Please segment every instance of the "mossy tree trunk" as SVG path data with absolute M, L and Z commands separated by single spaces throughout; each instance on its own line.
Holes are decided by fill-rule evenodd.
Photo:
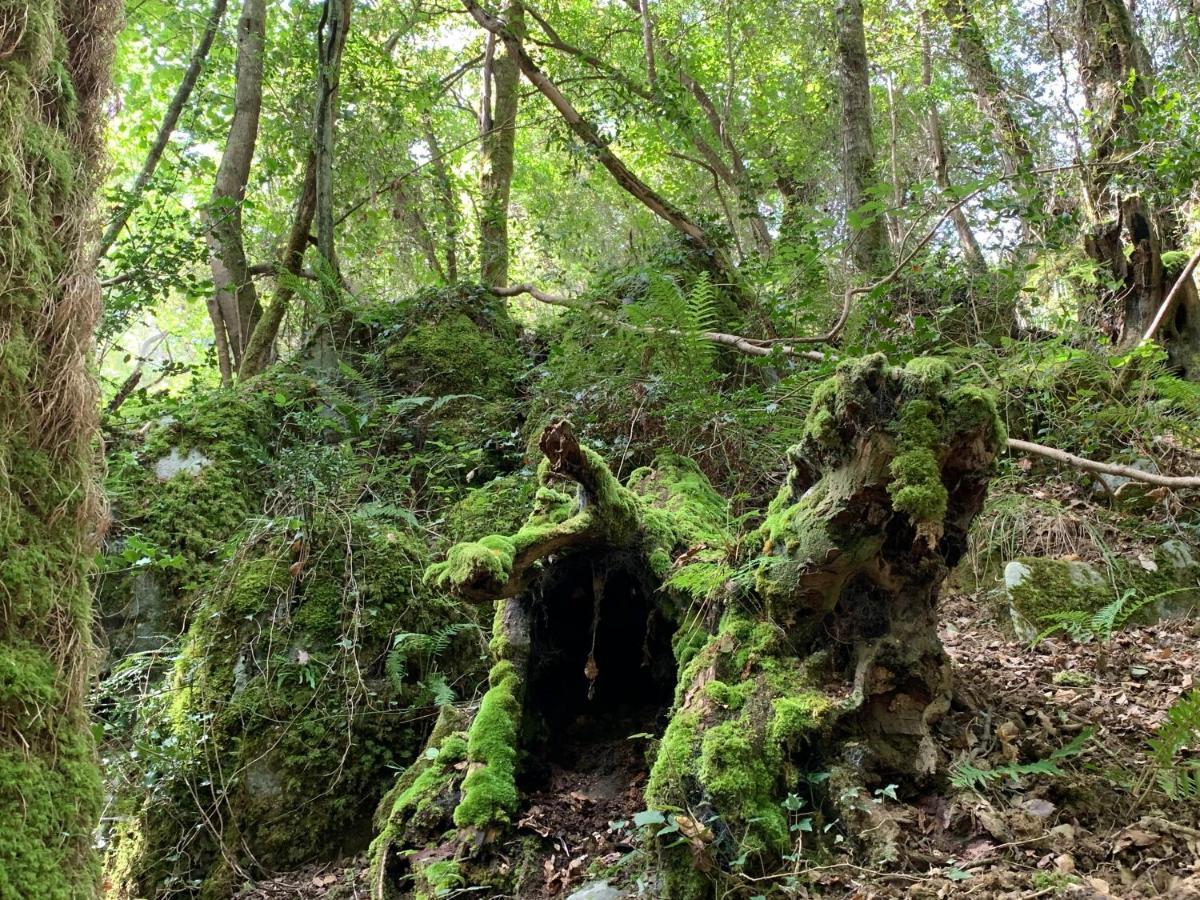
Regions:
M 825 825 L 868 852 L 888 854 L 893 833 L 875 792 L 892 784 L 911 791 L 929 781 L 943 762 L 930 730 L 951 705 L 951 666 L 937 636 L 937 598 L 942 579 L 965 551 L 968 526 L 982 506 L 994 459 L 1003 445 L 1004 433 L 990 398 L 972 387 L 952 388 L 950 369 L 936 360 L 915 360 L 903 369 L 890 368 L 877 356 L 843 363 L 815 395 L 803 441 L 789 451 L 789 476 L 757 533 L 751 536 L 753 583 L 731 591 L 721 625 L 681 674 L 677 704 L 647 788 L 650 804 L 686 816 L 697 839 L 670 850 L 669 896 L 705 895 L 706 873 L 762 874 L 796 849 L 795 821 L 808 818 L 818 841 Z M 783 804 L 789 793 L 803 799 L 803 808 Z
M 496 54 L 490 67 L 485 67 L 485 78 L 490 78 L 491 83 L 485 87 L 481 123 L 481 176 L 480 247 L 481 280 L 486 285 L 503 287 L 508 285 L 509 244 L 508 237 L 509 202 L 514 163 L 514 153 L 520 82 L 520 70 L 517 58 L 510 46 L 492 39 L 491 48 Z M 509 30 L 520 40 L 524 37 L 524 9 L 520 2 L 507 4 L 501 15 Z M 494 96 L 494 109 L 490 104 Z
M 383 834 L 376 846 L 377 873 L 403 847 L 417 850 L 413 870 L 429 893 L 477 872 L 463 867 L 500 833 L 516 812 L 521 718 L 531 713 L 524 683 L 531 663 L 528 621 L 538 590 L 572 554 L 600 554 L 616 546 L 639 554 L 657 580 L 656 601 L 669 610 L 704 610 L 703 616 L 673 613 L 673 645 L 679 670 L 674 706 L 647 783 L 646 805 L 671 817 L 675 825 L 660 846 L 664 898 L 712 897 L 719 883 L 770 872 L 792 853 L 801 821 L 810 842 L 840 835 L 847 845 L 879 857 L 893 853 L 897 829 L 879 793 L 916 792 L 935 778 L 944 762 L 932 730 L 951 705 L 951 666 L 937 636 L 937 600 L 941 582 L 966 549 L 968 528 L 979 510 L 1005 434 L 990 396 L 972 387 L 953 387 L 951 368 L 938 360 L 917 360 L 897 369 L 878 356 L 844 362 L 814 397 L 803 440 L 788 452 L 789 476 L 759 528 L 740 543 L 740 557 L 719 522 L 722 502 L 703 499 L 712 489 L 681 476 L 634 475 L 635 491 L 619 484 L 597 455 L 579 445 L 561 422 L 543 434 L 542 508 L 519 533 L 457 545 L 429 575 L 439 586 L 476 599 L 499 598 L 490 686 L 474 719 L 437 735 L 436 752 L 384 802 Z M 574 501 L 549 486 L 556 475 L 577 482 L 579 495 Z M 459 837 L 449 845 L 439 836 L 453 822 Z
M 97 892 L 98 866 L 92 852 L 92 834 L 99 821 L 102 791 L 84 704 L 91 655 L 91 599 L 86 577 L 103 516 L 95 479 L 96 395 L 88 364 L 100 298 L 91 246 L 102 99 L 107 94 L 114 24 L 121 5 L 114 0 L 80 3 L 63 0 L 18 0 L 0 4 L 0 897 L 89 898 Z

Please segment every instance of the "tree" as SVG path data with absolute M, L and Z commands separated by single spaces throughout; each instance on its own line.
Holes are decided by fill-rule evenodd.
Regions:
M 495 33 L 488 32 L 487 57 L 483 71 L 485 81 L 480 119 L 481 147 L 480 257 L 481 279 L 484 284 L 507 287 L 509 258 L 508 215 L 514 160 L 514 152 L 521 71 L 513 43 L 501 41 L 498 48 Z M 520 1 L 509 4 L 500 15 L 506 27 L 518 41 L 524 37 L 524 10 Z
M 662 598 L 660 628 L 672 631 L 671 646 L 690 645 L 694 651 L 682 658 L 670 722 L 657 749 L 645 794 L 651 810 L 679 810 L 678 829 L 663 830 L 663 897 L 712 897 L 711 875 L 735 868 L 754 874 L 771 871 L 793 845 L 783 801 L 788 787 L 807 772 L 830 769 L 829 786 L 813 807 L 834 809 L 855 842 L 885 850 L 898 830 L 870 801 L 872 784 L 926 784 L 944 766 L 932 729 L 950 708 L 953 672 L 937 633 L 937 601 L 942 580 L 965 551 L 967 530 L 981 508 L 1005 432 L 991 398 L 975 387 L 955 385 L 947 363 L 919 358 L 900 370 L 878 355 L 844 362 L 815 394 L 802 441 L 788 451 L 788 475 L 761 527 L 743 542 L 751 556 L 717 567 L 729 511 L 693 467 L 668 455 L 621 485 L 597 453 L 580 445 L 568 422 L 553 423 L 542 433 L 539 506 L 520 531 L 456 545 L 428 572 L 435 585 L 476 602 L 496 601 L 497 612 L 490 685 L 476 713 L 455 724 L 467 764 L 442 771 L 434 767 L 401 785 L 382 839 L 376 846 L 376 897 L 385 897 L 388 878 L 404 874 L 423 886 L 445 859 L 487 870 L 489 848 L 518 810 L 517 761 L 524 710 L 538 699 L 536 669 L 561 650 L 535 624 L 547 616 L 546 607 L 580 600 L 564 583 L 577 576 L 582 557 L 598 616 L 609 599 L 593 573 L 634 565 L 633 581 Z M 695 565 L 710 574 L 707 617 L 671 591 L 680 576 L 664 581 L 674 554 L 690 548 L 674 567 Z M 424 760 L 438 759 L 452 728 L 436 728 Z M 406 864 L 395 858 L 393 846 L 417 851 Z M 458 829 L 457 842 L 440 843 L 450 822 Z M 587 671 L 604 672 L 592 656 Z M 634 660 L 644 652 L 637 633 Z M 574 499 L 563 483 L 579 486 Z
M 855 271 L 864 274 L 876 273 L 886 268 L 888 249 L 885 217 L 873 209 L 871 190 L 877 180 L 875 148 L 872 126 L 870 86 L 862 0 L 839 0 L 836 10 L 837 33 L 836 54 L 838 92 L 841 104 L 841 139 L 843 194 L 849 232 L 848 258 Z
M 84 704 L 92 660 L 91 599 L 87 576 L 105 516 L 96 481 L 97 395 L 89 368 L 99 295 L 95 277 L 93 194 L 103 146 L 99 135 L 109 86 L 109 64 L 120 3 L 35 0 L 7 4 L 0 14 L 0 112 L 6 125 L 0 131 L 0 420 L 0 823 L 0 897 L 87 898 L 96 894 L 99 869 L 92 845 L 102 803 L 101 785 Z
M 204 30 L 182 79 L 171 102 L 145 161 L 126 197 L 110 221 L 101 239 L 98 254 L 102 258 L 111 247 L 128 221 L 155 172 L 203 69 L 228 5 L 228 0 L 215 0 Z
M 205 214 L 214 290 L 207 306 L 213 326 L 222 381 L 228 385 L 239 368 L 252 332 L 261 314 L 261 309 L 245 252 L 242 222 L 246 188 L 256 147 L 261 112 L 266 19 L 266 0 L 244 0 L 237 31 L 237 65 L 233 114 L 210 202 Z

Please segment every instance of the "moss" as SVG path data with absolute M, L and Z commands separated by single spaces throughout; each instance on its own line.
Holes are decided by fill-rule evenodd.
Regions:
M 466 882 L 460 869 L 459 863 L 454 860 L 439 860 L 420 869 L 420 879 L 426 892 L 425 896 L 437 897 L 450 893 L 453 889 L 466 886 Z
M 743 840 L 742 849 L 754 853 L 765 851 L 784 853 L 790 843 L 786 815 L 775 795 L 777 773 L 768 768 L 768 761 L 743 721 L 729 720 L 706 730 L 702 738 L 698 774 L 707 792 L 716 800 L 726 816 L 751 827 Z
M 448 590 L 461 585 L 468 585 L 488 579 L 498 584 L 504 584 L 510 577 L 516 551 L 515 541 L 501 535 L 489 535 L 478 541 L 457 544 L 451 547 L 444 562 L 433 565 L 426 571 L 426 581 L 440 588 Z
M 515 782 L 520 705 L 518 699 L 520 681 L 511 664 L 502 660 L 495 665 L 489 675 L 489 689 L 484 696 L 478 713 L 470 728 L 468 742 L 468 760 L 473 766 L 463 783 L 463 796 L 454 813 L 454 822 L 459 828 L 473 827 L 483 829 L 506 822 L 516 808 L 518 796 Z
M 826 695 L 811 691 L 805 691 L 796 695 L 779 697 L 773 701 L 773 711 L 769 731 L 770 740 L 781 745 L 790 745 L 824 727 L 827 716 L 833 705 Z
M 1189 251 L 1183 250 L 1175 250 L 1173 251 L 1166 251 L 1161 254 L 1161 261 L 1164 277 L 1171 279 L 1177 278 L 1184 268 L 1192 255 Z
M 533 502 L 535 489 L 528 478 L 517 475 L 496 478 L 481 487 L 472 490 L 449 510 L 446 518 L 445 537 L 451 542 L 458 542 L 469 539 L 486 530 L 509 534 L 517 531 L 528 515 Z
M 94 379 L 89 371 L 93 338 L 86 224 L 94 186 L 91 123 L 80 115 L 84 102 L 91 113 L 107 79 L 106 38 L 110 23 L 102 12 L 55 0 L 0 3 L 4 47 L 0 55 L 0 428 L 0 824 L 0 896 L 73 900 L 97 893 L 99 870 L 92 837 L 104 800 L 84 704 L 93 661 L 91 597 L 88 582 L 100 516 L 94 472 L 96 445 Z M 98 39 L 94 42 L 68 48 L 67 37 L 81 28 Z M 77 97 L 71 81 L 76 76 L 85 95 Z
M 891 481 L 887 487 L 895 509 L 906 514 L 915 523 L 940 523 L 946 512 L 949 494 L 942 480 L 937 452 L 941 450 L 942 431 L 938 419 L 939 412 L 931 401 L 913 400 L 904 405 L 897 422 L 896 433 L 898 452 L 890 466 Z
M 1029 640 L 1048 625 L 1047 618 L 1057 614 L 1077 612 L 1092 613 L 1128 594 L 1130 604 L 1149 598 L 1160 598 L 1143 607 L 1138 614 L 1139 621 L 1148 621 L 1157 617 L 1189 612 L 1200 606 L 1200 565 L 1171 566 L 1164 555 L 1155 571 L 1147 571 L 1141 564 L 1119 559 L 1110 560 L 1107 572 L 1101 572 L 1098 567 L 1081 561 L 1028 557 L 1021 557 L 1009 563 L 1005 572 L 1006 592 L 1014 627 L 1020 636 Z

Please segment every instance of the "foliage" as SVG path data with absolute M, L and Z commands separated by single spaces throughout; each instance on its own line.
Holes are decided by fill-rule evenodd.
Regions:
M 1058 777 L 1065 774 L 1059 764 L 1082 754 L 1093 734 L 1093 730 L 1085 730 L 1065 745 L 1052 752 L 1047 758 L 1028 763 L 1012 763 L 987 769 L 978 768 L 965 759 L 957 761 L 951 768 L 950 781 L 958 789 L 979 791 L 998 784 L 1006 779 L 1016 780 L 1022 776 L 1040 776 Z
M 1156 779 L 1161 790 L 1171 798 L 1194 800 L 1200 796 L 1200 761 L 1180 755 L 1186 750 L 1195 750 L 1200 743 L 1200 690 L 1194 689 L 1179 698 L 1168 710 L 1166 719 L 1149 741 L 1151 757 L 1156 769 Z

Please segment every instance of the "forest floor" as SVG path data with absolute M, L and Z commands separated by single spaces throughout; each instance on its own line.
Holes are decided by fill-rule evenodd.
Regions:
M 1114 635 L 1109 643 L 1080 645 L 1063 638 L 1048 638 L 1032 650 L 1012 637 L 978 596 L 957 594 L 942 603 L 942 638 L 955 663 L 960 696 L 942 731 L 949 755 L 981 767 L 1044 759 L 1087 729 L 1095 729 L 1082 754 L 1062 764 L 1064 775 L 1007 779 L 978 793 L 948 789 L 916 797 L 894 807 L 902 838 L 899 861 L 875 870 L 834 860 L 801 873 L 799 897 L 892 898 L 1164 897 L 1200 900 L 1200 807 L 1162 803 L 1147 775 L 1146 741 L 1173 701 L 1193 684 L 1200 655 L 1200 620 L 1181 620 L 1130 628 Z M 639 897 L 639 886 L 620 874 L 638 869 L 632 816 L 643 808 L 645 741 L 628 738 L 645 727 L 647 716 L 635 712 L 606 724 L 579 720 L 550 748 L 526 796 L 512 850 L 524 900 L 565 897 L 601 877 Z M 356 858 L 337 866 L 304 869 L 245 887 L 236 900 L 347 900 L 368 897 L 365 860 Z M 655 886 L 642 884 L 640 896 L 655 897 Z M 486 893 L 477 889 L 461 896 L 482 900 Z

